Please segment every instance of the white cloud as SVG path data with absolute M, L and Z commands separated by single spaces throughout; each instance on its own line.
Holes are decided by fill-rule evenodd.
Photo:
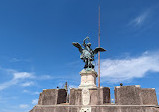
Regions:
M 9 101 L 16 100 L 19 98 L 16 96 L 0 96 L 0 104 L 7 104 Z
M 159 72 L 159 53 L 157 52 L 152 53 L 146 52 L 141 55 L 142 56 L 128 58 L 122 59 L 105 59 L 101 60 L 101 79 L 102 81 L 106 81 L 114 83 L 125 81 L 129 81 L 134 78 L 141 78 L 145 76 L 147 72 Z
M 15 62 L 31 62 L 31 59 L 27 59 L 12 57 L 14 58 L 9 59 L 9 61 L 14 63 Z
M 0 84 L 0 91 L 9 87 L 13 85 L 17 84 L 18 81 L 16 80 L 13 80 Z
M 29 107 L 29 105 L 25 104 L 20 104 L 19 107 L 25 109 Z
M 33 95 L 39 95 L 41 93 L 39 92 L 33 92 Z
M 34 85 L 34 82 L 30 81 L 32 82 L 26 82 L 21 85 L 21 86 L 26 87 L 33 85 Z
M 23 90 L 23 93 L 27 93 L 33 95 L 39 95 L 40 93 L 41 92 L 36 92 L 38 91 L 34 92 L 27 90 Z
M 34 105 L 38 104 L 38 99 L 34 99 L 33 101 L 32 99 L 32 104 Z
M 14 74 L 13 72 L 14 78 L 15 79 L 22 79 L 29 78 L 33 78 L 33 74 L 32 73 L 24 72 L 15 72 Z
M 23 93 L 29 93 L 31 92 L 27 90 L 23 90 Z
M 13 58 L 9 61 L 12 62 L 17 62 L 21 61 L 21 60 L 17 58 Z
M 40 75 L 42 76 L 38 76 L 36 79 L 42 80 L 46 80 L 53 79 L 53 77 L 49 75 Z
M 34 83 L 33 81 L 29 81 L 24 83 L 24 81 L 29 80 L 34 80 L 32 79 L 37 80 L 48 80 L 53 79 L 53 77 L 49 75 L 43 75 L 37 76 L 32 73 L 28 72 L 19 72 L 13 69 L 7 69 L 0 67 L 0 70 L 7 74 L 11 75 L 13 76 L 11 80 L 10 78 L 10 80 L 0 84 L 0 91 L 5 89 L 14 85 L 20 85 L 24 87 L 30 86 L 35 84 Z M 36 92 L 35 94 L 37 94 Z
M 141 26 L 148 17 L 149 16 L 151 11 L 150 10 L 146 10 L 145 12 L 140 15 L 129 22 L 129 25 L 136 26 L 134 27 Z
M 6 69 L 7 72 L 11 72 L 9 73 L 13 75 L 13 78 L 9 81 L 5 82 L 1 84 L 0 85 L 0 91 L 9 87 L 17 84 L 22 80 L 32 78 L 35 76 L 31 73 L 25 72 L 16 72 L 18 71 L 7 69 L 9 70 Z

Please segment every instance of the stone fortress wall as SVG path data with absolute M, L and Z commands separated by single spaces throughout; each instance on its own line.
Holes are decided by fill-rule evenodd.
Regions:
M 155 89 L 153 88 L 144 89 L 137 85 L 133 86 L 116 86 L 114 90 L 115 96 L 115 104 L 111 104 L 110 99 L 110 89 L 107 87 L 99 88 L 95 88 L 89 89 L 90 97 L 89 104 L 84 106 L 83 107 L 82 94 L 82 90 L 83 89 L 75 88 L 70 89 L 70 92 L 69 103 L 66 103 L 66 99 L 67 93 L 65 89 L 47 89 L 42 92 L 39 97 L 38 105 L 37 105 L 29 112 L 159 112 L 159 108 L 156 95 Z M 91 110 L 86 110 L 89 109 Z
M 85 71 L 81 71 L 81 83 L 79 87 L 80 88 L 74 88 L 70 89 L 69 102 L 70 103 L 66 103 L 67 95 L 67 91 L 64 89 L 46 89 L 41 93 L 40 94 L 38 104 L 29 112 L 159 112 L 159 108 L 157 100 L 156 92 L 154 88 L 142 88 L 138 85 L 130 86 L 116 86 L 114 89 L 115 100 L 115 104 L 112 104 L 110 100 L 110 88 L 108 87 L 99 87 L 101 88 L 96 87 L 96 79 L 97 75 L 95 71 L 90 71 L 88 72 L 84 70 Z

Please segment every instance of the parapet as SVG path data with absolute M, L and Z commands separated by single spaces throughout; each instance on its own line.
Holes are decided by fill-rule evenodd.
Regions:
M 156 92 L 154 88 L 145 88 L 147 89 L 143 88 L 145 89 L 142 88 L 138 85 L 133 85 L 135 86 L 119 86 L 115 87 L 114 94 L 115 92 L 115 104 L 120 105 L 158 105 L 157 99 Z
M 66 102 L 67 93 L 65 89 L 47 89 L 43 90 L 42 94 L 41 92 L 39 98 L 38 105 L 55 105 L 63 103 L 67 103 Z
M 158 105 L 156 93 L 155 88 L 143 88 L 142 90 L 141 88 L 141 93 L 143 105 Z
M 108 87 L 104 87 L 102 88 L 89 88 L 87 93 L 83 92 L 83 89 L 78 89 L 80 88 L 76 89 L 70 89 L 70 101 L 69 99 L 70 103 L 68 104 L 73 105 L 82 105 L 86 102 L 88 102 L 88 105 L 102 105 L 108 103 L 110 103 L 110 88 Z M 90 95 L 86 95 L 89 97 L 85 97 L 85 94 L 89 94 Z M 84 100 L 86 101 L 83 101 Z

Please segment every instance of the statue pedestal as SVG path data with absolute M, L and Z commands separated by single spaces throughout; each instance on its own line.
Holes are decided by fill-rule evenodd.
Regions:
M 80 83 L 79 88 L 82 88 L 80 89 L 85 88 L 97 88 L 96 83 L 96 77 L 98 76 L 94 69 L 92 69 L 88 71 L 84 69 L 80 72 L 81 78 L 81 85 Z

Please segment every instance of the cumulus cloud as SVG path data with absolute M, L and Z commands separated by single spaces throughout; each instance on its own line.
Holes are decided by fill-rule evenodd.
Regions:
M 35 105 L 38 103 L 38 99 L 34 99 L 33 101 L 32 99 L 32 104 Z
M 102 81 L 106 81 L 110 82 L 115 83 L 126 81 L 129 81 L 133 79 L 134 78 L 141 78 L 145 76 L 147 72 L 159 72 L 159 53 L 157 52 L 152 53 L 146 52 L 141 55 L 137 57 L 131 57 L 123 59 L 105 59 L 101 60 L 101 79 Z
M 20 104 L 19 107 L 25 109 L 29 107 L 29 105 L 25 104 Z

